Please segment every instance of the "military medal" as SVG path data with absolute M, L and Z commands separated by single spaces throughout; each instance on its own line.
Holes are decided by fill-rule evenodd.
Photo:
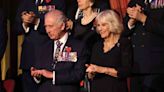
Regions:
M 152 0 L 150 3 L 151 6 L 149 6 L 153 9 L 162 8 L 164 7 L 164 0 Z
M 63 49 L 65 50 L 59 55 L 58 59 L 59 63 L 60 61 L 63 62 L 76 62 L 77 60 L 77 52 L 71 52 L 72 48 L 67 46 Z
M 42 5 L 38 6 L 38 11 L 41 13 L 45 13 L 51 11 L 55 9 L 55 5 Z

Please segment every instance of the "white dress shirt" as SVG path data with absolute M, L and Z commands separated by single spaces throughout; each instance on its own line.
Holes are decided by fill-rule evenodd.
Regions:
M 60 48 L 60 52 L 64 51 L 63 50 L 69 35 L 68 33 L 69 32 L 65 33 L 65 35 L 61 38 L 59 40 L 62 44 Z M 54 43 L 54 48 L 53 59 L 55 56 L 55 52 L 57 47 L 56 44 L 57 40 L 55 40 Z M 53 71 L 53 75 L 52 84 L 55 85 L 55 71 Z

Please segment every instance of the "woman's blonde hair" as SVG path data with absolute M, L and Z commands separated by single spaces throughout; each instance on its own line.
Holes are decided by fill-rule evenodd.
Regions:
M 123 30 L 123 25 L 121 21 L 120 16 L 113 10 L 107 10 L 100 12 L 96 18 L 95 21 L 96 26 L 98 23 L 103 23 L 101 22 L 106 23 L 109 25 L 109 29 L 108 30 L 112 33 L 116 34 L 120 34 Z

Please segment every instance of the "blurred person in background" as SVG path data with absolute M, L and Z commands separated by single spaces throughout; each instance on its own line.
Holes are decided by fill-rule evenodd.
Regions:
M 131 80 L 130 86 L 131 92 L 164 92 L 164 0 L 131 0 L 128 5 L 127 12 L 127 14 L 124 22 L 126 31 L 125 31 L 124 35 L 128 36 L 130 40 L 131 38 L 133 49 L 133 58 L 134 56 L 133 64 Z
M 1 19 L 0 24 L 0 64 L 1 62 L 3 57 L 6 49 L 7 43 L 7 35 L 6 22 L 5 14 L 4 14 L 2 9 L 0 7 L 0 21 Z M 1 63 L 0 66 L 0 92 L 5 92 L 5 89 L 4 91 L 1 75 L 2 77 L 1 68 Z

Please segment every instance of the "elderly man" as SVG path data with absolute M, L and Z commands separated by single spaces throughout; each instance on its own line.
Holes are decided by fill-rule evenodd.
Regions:
M 51 40 L 45 44 L 40 48 L 37 50 L 41 52 L 38 56 L 38 60 L 36 62 L 35 66 L 31 68 L 31 74 L 37 82 L 42 82 L 42 83 L 39 88 L 38 92 L 78 92 L 79 90 L 79 85 L 85 74 L 86 52 L 86 51 L 85 47 L 83 43 L 71 37 L 65 28 L 65 26 L 66 18 L 62 12 L 58 10 L 48 12 L 45 16 L 45 25 L 46 31 Z M 43 76 L 38 81 L 38 76 Z
M 47 35 L 46 34 L 44 26 L 44 17 L 45 13 L 54 9 L 58 9 L 64 12 L 66 12 L 66 4 L 65 0 L 20 0 L 20 4 L 18 8 L 16 17 L 14 25 L 14 29 L 17 34 L 25 35 L 24 36 L 24 40 L 23 38 L 21 57 L 20 67 L 22 70 L 22 88 L 23 92 L 36 92 L 37 90 L 38 85 L 35 85 L 35 83 L 32 78 L 30 74 L 30 68 L 35 62 L 37 57 L 38 51 L 35 49 L 41 46 L 48 40 L 49 40 Z

